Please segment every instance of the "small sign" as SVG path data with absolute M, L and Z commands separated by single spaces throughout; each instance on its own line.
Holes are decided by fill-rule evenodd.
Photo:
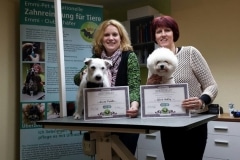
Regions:
M 126 111 L 130 108 L 129 91 L 129 87 L 127 86 L 120 86 L 120 87 L 90 88 L 85 88 L 83 92 L 84 92 L 84 120 L 89 120 L 94 119 L 94 120 L 98 119 L 117 118 L 127 118 Z
M 182 83 L 180 84 L 169 84 L 149 85 L 144 85 L 140 86 L 141 98 L 141 116 L 142 118 L 153 117 L 163 117 L 182 116 L 189 116 L 188 111 L 181 106 L 183 100 L 189 98 L 188 85 L 187 83 Z

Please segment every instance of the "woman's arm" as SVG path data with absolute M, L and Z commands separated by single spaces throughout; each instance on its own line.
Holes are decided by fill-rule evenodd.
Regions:
M 86 68 L 87 68 L 85 64 L 82 69 L 76 74 L 74 76 L 74 81 L 75 85 L 79 86 L 82 78 L 82 74 L 83 75 Z
M 135 101 L 139 103 L 140 101 L 140 85 L 141 81 L 140 72 L 140 68 L 136 54 L 133 52 L 129 54 L 128 63 L 128 82 L 130 98 L 130 102 L 131 102 Z M 137 104 L 135 103 L 134 103 L 135 105 Z
M 201 85 L 202 89 L 202 94 L 200 98 L 202 100 L 207 104 L 210 104 L 216 97 L 218 93 L 218 87 L 216 82 L 206 61 L 202 55 L 196 48 L 192 47 L 191 52 L 191 62 L 193 67 L 194 73 L 198 80 Z M 209 98 L 207 97 L 208 95 L 209 97 Z M 210 97 L 210 102 L 209 100 Z

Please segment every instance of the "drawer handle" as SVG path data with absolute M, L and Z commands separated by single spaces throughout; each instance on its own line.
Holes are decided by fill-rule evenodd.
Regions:
M 147 154 L 146 157 L 151 158 L 157 159 L 157 157 L 158 156 L 154 155 Z
M 213 141 L 217 144 L 223 144 L 228 145 L 229 142 L 228 141 L 220 140 L 215 140 Z
M 214 127 L 214 130 L 218 130 L 227 131 L 229 129 L 226 127 Z
M 146 137 L 152 137 L 153 138 L 157 136 L 154 134 L 146 134 Z

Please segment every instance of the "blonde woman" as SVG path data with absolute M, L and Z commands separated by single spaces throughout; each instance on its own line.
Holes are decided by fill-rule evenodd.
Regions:
M 126 30 L 122 24 L 116 20 L 111 19 L 105 21 L 100 24 L 98 28 L 95 32 L 93 42 L 93 56 L 91 57 L 106 59 L 111 60 L 113 64 L 109 71 L 111 78 L 111 86 L 129 86 L 130 102 L 130 108 L 127 112 L 126 115 L 133 118 L 138 116 L 138 112 L 140 105 L 140 69 L 139 65 L 138 60 L 135 53 L 133 52 L 133 48 L 129 39 L 128 34 Z M 139 134 L 119 133 L 115 133 L 118 134 L 120 139 L 125 145 L 132 153 L 134 155 L 136 150 Z M 80 84 L 81 80 L 80 76 L 87 66 L 84 66 L 79 73 L 74 76 L 74 81 L 76 85 Z

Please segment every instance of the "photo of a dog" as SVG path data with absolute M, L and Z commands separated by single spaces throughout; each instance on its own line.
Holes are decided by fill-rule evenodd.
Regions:
M 40 92 L 45 92 L 44 89 L 44 87 L 42 79 L 40 75 L 41 74 L 43 73 L 41 65 L 37 63 L 31 64 L 33 63 L 29 64 L 29 68 L 27 68 L 27 73 L 22 90 L 22 94 L 26 94 L 30 96 L 34 96 L 38 94 Z M 27 64 L 24 65 L 27 67 L 28 67 Z
M 47 119 L 52 119 L 61 117 L 60 116 L 61 108 L 59 107 L 61 107 L 59 102 L 50 102 L 52 103 L 47 103 Z M 69 101 L 69 103 L 68 101 L 66 105 L 67 109 L 67 116 L 72 116 L 74 114 L 75 110 L 75 101 Z
M 40 103 L 31 103 L 29 104 L 24 104 L 22 108 L 23 118 L 23 123 L 26 124 L 30 125 L 35 124 L 36 121 L 43 120 L 44 118 L 44 112 L 45 108 L 44 104 Z
M 60 104 L 55 102 L 51 102 L 53 103 L 48 103 L 47 106 L 47 119 L 59 118 L 60 116 Z
M 28 42 L 24 41 L 23 43 L 22 41 L 22 61 L 30 61 L 35 62 L 44 61 L 45 59 L 44 52 L 45 54 L 45 44 L 42 42 Z
M 108 87 L 112 86 L 111 85 L 108 74 L 108 69 L 112 64 L 112 62 L 108 60 L 105 60 L 97 58 L 86 58 L 84 62 L 87 67 L 86 71 L 87 72 L 83 74 L 82 78 L 77 95 L 77 101 L 76 99 L 77 104 L 77 108 L 75 113 L 73 115 L 75 120 L 76 119 L 81 119 L 83 114 L 83 104 L 84 106 L 83 97 L 83 89 L 86 88 Z
M 167 48 L 165 48 L 161 47 L 156 49 L 148 56 L 147 61 L 147 66 L 149 74 L 148 77 L 147 81 L 147 85 L 162 84 L 175 84 L 173 74 L 178 64 L 178 60 L 176 56 L 172 51 Z M 152 77 L 150 80 L 150 78 L 153 74 L 158 76 Z
M 35 75 L 35 71 L 32 67 L 31 69 L 29 69 L 26 79 L 24 86 L 22 90 L 23 95 L 24 94 L 27 94 L 31 96 L 36 95 L 38 93 L 39 83 L 41 82 L 41 78 L 39 76 Z

